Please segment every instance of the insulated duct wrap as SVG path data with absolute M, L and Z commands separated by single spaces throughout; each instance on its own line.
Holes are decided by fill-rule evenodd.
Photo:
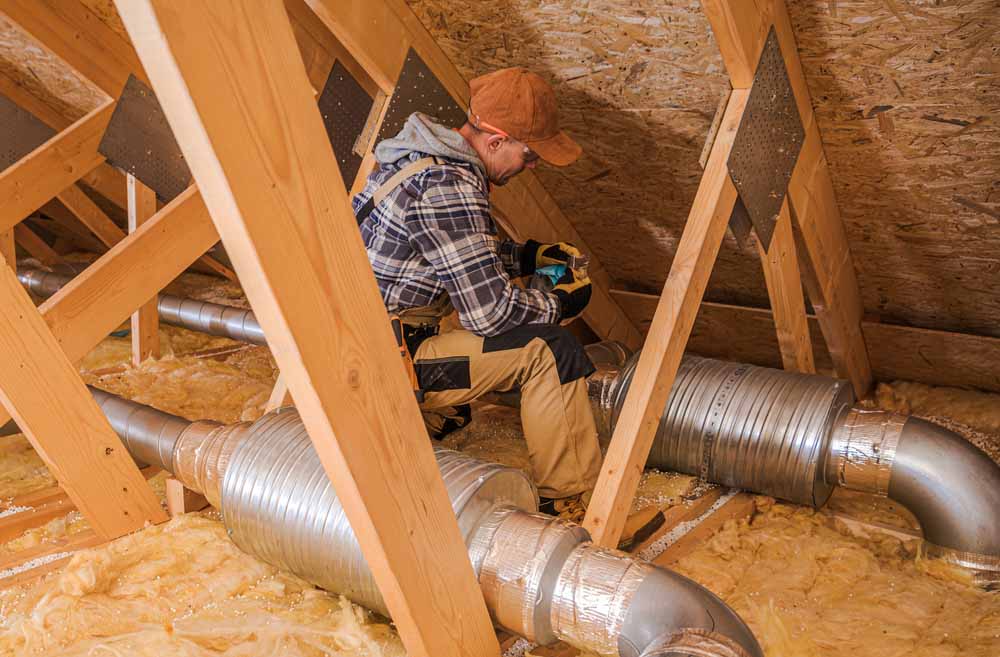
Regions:
M 834 422 L 849 410 L 855 398 L 847 381 L 708 359 L 687 355 L 683 359 L 653 441 L 647 465 L 697 476 L 707 481 L 763 493 L 802 504 L 822 506 L 832 489 L 823 476 L 822 468 Z M 601 390 L 601 400 L 614 428 L 638 361 L 638 354 L 628 362 L 617 379 Z
M 532 641 L 545 645 L 557 641 L 548 612 L 552 599 L 553 585 L 566 558 L 575 547 L 590 538 L 587 532 L 581 527 L 548 515 L 537 513 L 525 513 L 511 506 L 493 514 L 476 533 L 470 546 L 470 557 L 479 576 L 480 586 L 495 623 Z
M 655 570 L 655 566 L 618 551 L 598 547 L 588 543 L 579 546 L 569 555 L 555 584 L 552 596 L 551 625 L 557 637 L 583 650 L 614 657 L 619 656 L 619 637 L 625 624 L 633 597 L 647 576 Z
M 240 548 L 274 565 L 292 572 L 323 588 L 341 593 L 352 600 L 384 615 L 388 612 L 345 514 L 296 411 L 291 408 L 263 416 L 247 430 L 254 438 L 244 441 L 231 457 L 222 487 L 222 514 L 230 536 Z M 499 502 L 526 509 L 535 509 L 536 497 L 532 484 L 519 470 L 480 461 L 453 451 L 435 448 L 435 454 L 461 530 L 467 540 Z
M 833 433 L 830 457 L 827 464 L 827 479 L 832 483 L 843 487 L 872 493 L 883 496 L 888 495 L 894 457 L 907 417 L 899 414 L 853 408 Z

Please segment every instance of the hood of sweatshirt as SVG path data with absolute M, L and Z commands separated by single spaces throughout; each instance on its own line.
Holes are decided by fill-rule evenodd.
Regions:
M 376 160 L 381 164 L 392 163 L 415 152 L 464 162 L 472 165 L 485 180 L 487 177 L 484 165 L 476 152 L 459 132 L 434 122 L 430 116 L 418 112 L 410 115 L 400 132 L 395 136 L 381 141 L 376 147 L 374 153 Z

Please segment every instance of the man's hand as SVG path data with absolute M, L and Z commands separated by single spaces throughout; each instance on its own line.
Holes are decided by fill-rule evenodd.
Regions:
M 567 268 L 566 272 L 555 286 L 552 291 L 559 300 L 561 308 L 561 320 L 569 319 L 577 316 L 583 312 L 591 297 L 592 290 L 590 278 L 585 275 L 580 275 L 575 271 Z
M 551 265 L 567 263 L 571 257 L 582 257 L 582 252 L 570 243 L 560 242 L 549 244 L 540 243 L 530 239 L 522 246 L 521 259 L 521 275 L 532 275 L 536 269 Z

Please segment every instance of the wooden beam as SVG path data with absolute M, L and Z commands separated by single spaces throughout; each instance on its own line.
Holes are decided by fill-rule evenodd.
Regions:
M 61 204 L 86 227 L 107 247 L 112 247 L 124 238 L 125 234 L 119 226 L 88 196 L 83 191 L 80 187 L 74 184 L 61 191 L 56 197 Z
M 294 405 L 288 386 L 286 378 L 279 373 L 279 375 L 275 383 L 265 408 L 265 413 L 270 412 L 282 407 Z
M 199 192 L 192 186 L 166 206 L 134 233 L 129 235 L 38 307 L 66 356 L 72 362 L 78 362 L 112 331 L 129 317 L 133 311 L 165 287 L 195 261 L 199 255 L 218 241 L 219 237 Z M 0 409 L 0 426 L 10 418 Z
M 787 198 L 778 218 L 769 248 L 766 252 L 758 240 L 758 247 L 774 318 L 784 369 L 804 373 L 815 373 L 813 350 L 809 330 L 795 241 Z
M 413 396 L 395 347 L 385 310 L 343 187 L 329 184 L 340 176 L 283 5 L 245 0 L 176 3 L 171 0 L 119 0 L 117 6 L 222 237 L 321 460 L 335 488 L 410 656 L 498 655 L 499 648 Z
M 628 393 L 612 437 L 584 523 L 595 543 L 608 547 L 616 546 L 650 448 L 660 416 L 665 405 L 736 200 L 736 190 L 729 176 L 726 164 L 748 97 L 747 90 L 733 90 L 668 275 Z
M 861 323 L 865 340 L 871 347 L 873 373 L 876 380 L 888 382 L 899 380 L 915 381 L 933 385 L 972 388 L 1000 392 L 1000 338 L 865 321 Z M 782 363 L 771 310 L 708 302 L 702 302 L 688 345 L 688 350 L 698 355 L 780 369 Z M 639 327 L 649 327 L 659 299 L 655 295 L 613 290 L 612 295 Z M 822 337 L 816 315 L 808 315 L 817 370 L 831 373 L 834 366 Z
M 148 85 L 148 80 L 134 51 L 126 39 L 112 29 L 78 0 L 0 0 L 0 9 L 6 16 L 112 98 L 118 97 L 130 73 L 134 73 Z
M 105 158 L 96 151 L 113 111 L 114 103 L 109 102 L 93 111 L 56 135 L 0 174 L 0 231 L 8 230 L 72 184 L 85 174 L 104 162 Z
M 171 518 L 190 512 L 194 512 L 206 508 L 209 504 L 207 500 L 204 496 L 184 487 L 180 481 L 172 477 L 168 477 L 165 482 L 165 493 L 168 512 Z
M 840 376 L 850 380 L 858 397 L 864 396 L 872 385 L 872 376 L 869 356 L 860 325 L 863 308 L 845 231 L 836 201 L 792 27 L 784 0 L 702 0 L 702 6 L 709 19 L 734 88 L 749 88 L 765 40 L 772 25 L 780 45 L 806 137 L 788 189 L 793 219 L 798 229 L 796 237 L 803 244 L 799 249 L 805 265 L 803 273 L 810 299 L 820 318 L 820 325 Z M 796 317 L 794 324 L 799 327 L 802 321 Z
M 753 494 L 743 493 L 738 493 L 687 533 L 661 553 L 653 562 L 660 566 L 669 567 L 695 550 L 720 530 L 729 520 L 741 520 L 751 518 L 755 510 L 755 502 Z
M 160 354 L 158 297 L 155 293 L 149 300 L 138 308 L 131 316 L 131 358 L 133 366 L 138 366 L 148 358 L 159 358 Z M 130 234 L 134 234 L 139 227 L 155 215 L 157 205 L 155 192 L 141 183 L 133 175 L 127 174 L 128 198 L 128 226 Z M 178 235 L 177 239 L 184 239 L 183 235 Z
M 362 3 L 343 3 L 332 0 L 305 0 L 319 18 L 363 67 L 385 93 L 391 95 L 408 49 L 412 46 L 460 106 L 467 107 L 469 99 L 468 83 L 403 0 L 373 0 Z M 539 181 L 535 173 L 527 169 L 504 186 L 495 188 L 491 195 L 491 201 L 513 226 L 516 240 L 531 238 L 544 242 L 569 240 L 591 256 L 589 274 L 593 282 L 592 299 L 581 317 L 602 339 L 616 339 L 635 349 L 641 345 L 640 334 L 609 295 L 610 279 L 599 260 Z M 375 163 L 370 156 L 364 160 L 358 178 L 362 181 Z M 377 29 L 380 36 L 378 44 L 371 43 L 371 29 Z
M 148 522 L 160 522 L 166 519 L 157 499 L 106 420 L 73 366 L 12 271 L 0 266 L 0 304 L 5 310 L 0 316 L 0 401 L 78 508 L 102 538 L 109 539 L 140 529 Z
M 29 227 L 22 223 L 17 225 L 13 229 L 16 243 L 42 264 L 50 267 L 64 263 L 63 258 Z

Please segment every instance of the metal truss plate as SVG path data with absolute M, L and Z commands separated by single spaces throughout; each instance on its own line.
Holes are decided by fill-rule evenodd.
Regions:
M 154 92 L 131 74 L 123 90 L 98 149 L 111 164 L 133 175 L 145 185 L 153 190 L 163 203 L 168 202 L 184 191 L 192 182 L 192 176 Z
M 400 131 L 408 117 L 414 112 L 421 112 L 434 118 L 437 122 L 449 127 L 459 127 L 466 121 L 467 113 L 456 101 L 411 47 L 406 57 L 376 142 L 395 135 Z
M 38 119 L 31 113 L 23 109 L 4 95 L 0 94 L 0 171 L 4 170 L 24 157 L 53 136 L 55 131 Z
M 758 64 L 748 100 L 727 164 L 730 175 L 746 208 L 758 237 L 765 249 L 769 246 L 774 229 L 804 138 L 804 131 L 777 37 L 772 26 Z
M 363 159 L 354 152 L 354 145 L 364 129 L 373 104 L 373 99 L 342 65 L 338 60 L 334 65 L 318 100 L 319 109 L 345 185 L 349 190 Z

